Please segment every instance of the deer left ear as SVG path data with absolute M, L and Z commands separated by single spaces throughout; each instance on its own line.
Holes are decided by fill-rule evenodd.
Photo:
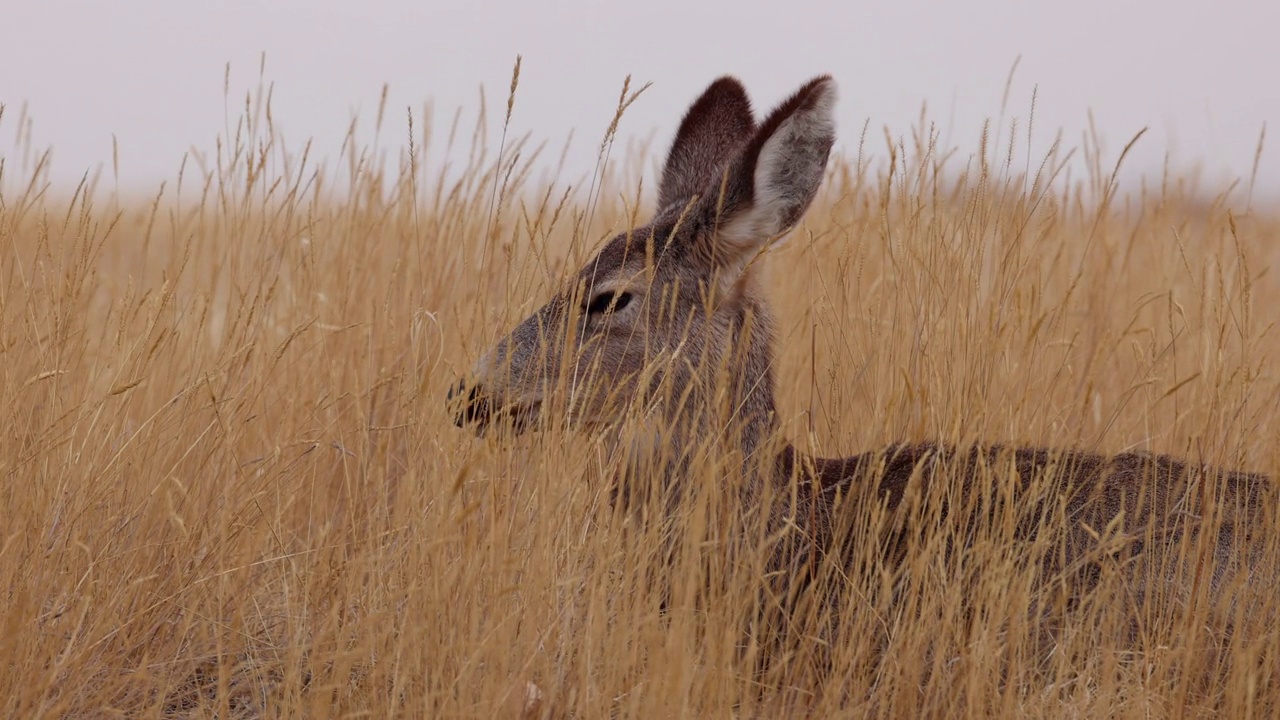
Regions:
M 659 212 L 677 205 L 681 206 L 706 188 L 713 178 L 718 179 L 736 150 L 750 138 L 755 130 L 754 118 L 746 92 L 740 82 L 734 78 L 726 76 L 714 81 L 692 105 L 683 118 L 669 152 L 660 183 L 658 207 Z
M 834 108 L 836 99 L 836 83 L 829 75 L 811 81 L 772 111 L 722 177 L 717 179 L 704 195 L 707 212 L 714 217 L 714 259 L 719 265 L 741 265 L 793 228 L 810 206 L 822 181 L 835 136 Z

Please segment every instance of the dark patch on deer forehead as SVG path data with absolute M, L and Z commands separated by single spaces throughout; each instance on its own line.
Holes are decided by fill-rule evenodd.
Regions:
M 674 206 L 663 211 L 649 224 L 615 236 L 577 274 L 572 287 L 565 292 L 566 300 L 579 291 L 591 296 L 598 284 L 615 279 L 620 274 L 631 276 L 646 271 L 645 262 L 653 261 L 651 281 L 656 285 L 664 285 L 676 278 L 683 278 L 682 282 L 688 289 L 699 285 L 693 276 L 708 276 L 715 265 L 707 250 L 706 236 L 715 232 L 716 214 L 702 210 L 702 205 L 712 203 L 716 198 L 701 198 L 697 207 Z
M 588 288 L 601 278 L 610 274 L 616 269 L 622 267 L 630 253 L 628 238 L 626 235 L 619 235 L 610 240 L 599 252 L 594 259 L 586 264 L 580 272 L 578 276 L 579 281 L 585 282 Z
M 601 249 L 595 258 L 584 266 L 577 276 L 578 283 L 584 283 L 588 291 L 601 280 L 612 277 L 615 272 L 622 268 L 633 268 L 636 272 L 642 269 L 651 251 L 654 262 L 661 266 L 678 256 L 682 243 L 669 244 L 675 223 L 655 223 L 615 236 Z

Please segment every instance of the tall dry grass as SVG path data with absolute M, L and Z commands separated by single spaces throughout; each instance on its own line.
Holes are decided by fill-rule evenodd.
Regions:
M 285 146 L 260 92 L 206 160 L 185 162 L 178 176 L 145 201 L 116 198 L 87 182 L 70 193 L 46 186 L 47 160 L 23 145 L 6 155 L 0 185 L 0 528 L 0 712 L 9 717 L 518 717 L 522 711 L 578 717 L 780 716 L 1100 716 L 1267 715 L 1280 708 L 1280 631 L 1270 628 L 1226 638 L 1194 612 L 1128 606 L 1122 593 L 1085 605 L 1046 660 L 1038 655 L 1018 547 L 992 541 L 950 564 L 932 555 L 908 561 L 916 592 L 904 598 L 887 591 L 893 572 L 872 562 L 852 577 L 838 638 L 791 647 L 790 672 L 757 677 L 738 646 L 750 615 L 749 579 L 707 590 L 715 550 L 664 570 L 673 603 L 661 612 L 654 534 L 612 516 L 598 444 L 571 431 L 479 439 L 456 428 L 443 402 L 448 388 L 482 350 L 547 297 L 603 236 L 624 229 L 645 206 L 633 169 L 601 172 L 583 189 L 534 181 L 533 146 L 510 140 L 498 155 L 480 133 L 450 132 L 446 159 L 423 157 L 432 132 L 410 113 L 407 136 L 361 148 L 351 135 L 334 167 Z M 1175 176 L 1126 195 L 1115 191 L 1112 158 L 1086 143 L 1087 177 L 1067 178 L 1056 146 L 1038 167 L 1004 163 L 1023 134 L 983 136 L 968 155 L 946 152 L 926 127 L 888 144 L 866 140 L 857 156 L 839 159 L 806 222 L 768 261 L 779 331 L 780 405 L 789 437 L 811 452 L 836 456 L 903 440 L 994 441 L 1179 453 L 1196 461 L 1277 473 L 1277 343 L 1272 309 L 1280 303 L 1280 286 L 1269 272 L 1280 233 L 1280 215 L 1250 204 L 1242 188 L 1214 196 Z M 1106 642 L 1124 618 L 1147 618 L 1138 648 Z M 733 479 L 708 474 L 699 484 L 710 493 Z

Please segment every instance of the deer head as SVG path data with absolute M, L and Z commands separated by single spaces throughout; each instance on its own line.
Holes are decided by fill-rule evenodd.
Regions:
M 518 431 L 541 419 L 558 418 L 578 427 L 608 425 L 638 414 L 662 419 L 666 443 L 679 442 L 671 435 L 696 431 L 697 427 L 736 428 L 737 440 L 750 447 L 775 423 L 771 363 L 772 325 L 753 272 L 753 260 L 795 226 L 811 203 L 821 183 L 834 139 L 835 82 L 827 75 L 808 82 L 756 125 L 743 85 L 729 76 L 715 81 L 693 104 L 681 122 L 663 170 L 654 220 L 612 238 L 574 277 L 567 287 L 519 325 L 478 361 L 469 379 L 461 381 L 450 394 L 459 426 L 472 422 L 481 429 L 498 420 L 511 422 Z M 711 411 L 728 413 L 712 421 Z

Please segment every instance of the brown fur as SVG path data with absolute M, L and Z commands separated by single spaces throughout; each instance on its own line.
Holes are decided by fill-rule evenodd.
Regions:
M 789 445 L 777 456 L 777 477 L 796 478 L 802 507 L 817 521 L 809 525 L 815 547 L 829 546 L 831 529 L 840 522 L 829 513 L 838 496 L 873 497 L 893 512 L 912 494 L 930 496 L 933 482 L 959 480 L 956 497 L 983 500 L 960 522 L 973 525 L 991 521 L 1005 500 L 1019 503 L 1015 537 L 1025 540 L 1053 525 L 1062 525 L 1066 535 L 1065 561 L 1069 563 L 1088 555 L 1100 535 L 1118 518 L 1121 525 L 1112 528 L 1124 548 L 1136 554 L 1153 541 L 1176 553 L 1176 541 L 1186 532 L 1198 532 L 1208 519 L 1219 535 L 1210 586 L 1217 588 L 1239 552 L 1235 540 L 1249 541 L 1250 524 L 1263 509 L 1270 481 L 1265 475 L 1196 466 L 1167 455 L 1132 452 L 1108 456 L 1082 451 L 993 445 L 963 449 L 928 443 L 895 446 L 842 459 L 806 458 Z M 1000 491 L 976 483 L 994 478 L 1013 478 L 1008 497 L 1000 498 Z

